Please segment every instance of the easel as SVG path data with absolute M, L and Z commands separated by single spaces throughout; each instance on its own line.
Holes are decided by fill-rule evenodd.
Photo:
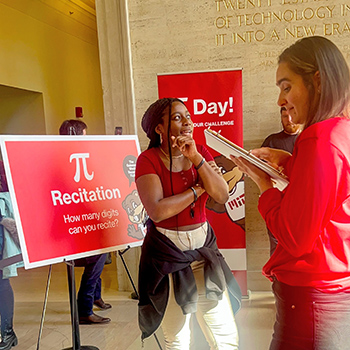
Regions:
M 69 288 L 69 294 L 71 315 L 72 333 L 72 347 L 61 349 L 64 350 L 99 350 L 99 348 L 90 345 L 86 346 L 82 346 L 80 343 L 79 320 L 77 304 L 76 293 L 75 277 L 74 268 L 74 260 L 70 261 L 65 261 L 67 268 L 67 272 Z M 51 281 L 52 265 L 50 265 L 43 308 L 37 346 L 36 350 L 39 350 L 39 346 L 41 338 L 44 321 L 46 310 L 50 281 Z M 139 298 L 138 292 L 123 256 L 130 248 L 128 245 L 127 248 L 123 250 L 118 250 L 118 254 L 120 257 L 137 298 Z M 161 345 L 155 333 L 154 336 L 160 350 L 162 350 Z
M 71 261 L 65 261 L 67 268 L 67 272 L 69 288 L 69 295 L 71 315 L 72 333 L 72 342 L 73 346 L 62 350 L 100 350 L 94 346 L 82 346 L 80 343 L 79 320 L 78 314 L 76 294 L 75 276 L 74 269 L 74 260 Z M 44 303 L 41 320 L 36 350 L 39 350 L 39 346 L 41 338 L 44 321 L 46 310 L 50 281 L 51 281 L 52 265 L 50 265 L 47 283 L 45 296 Z

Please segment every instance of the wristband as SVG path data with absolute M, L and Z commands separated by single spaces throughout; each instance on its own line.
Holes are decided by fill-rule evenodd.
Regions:
M 204 157 L 203 157 L 200 163 L 196 166 L 193 167 L 197 170 L 197 171 L 201 168 L 205 161 Z
M 194 187 L 190 187 L 190 188 L 193 192 L 194 196 L 194 200 L 193 203 L 197 201 L 198 197 L 196 190 Z

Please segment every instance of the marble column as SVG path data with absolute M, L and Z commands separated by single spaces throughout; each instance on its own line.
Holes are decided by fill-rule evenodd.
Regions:
M 106 130 L 107 134 L 114 134 L 115 126 L 122 126 L 124 135 L 137 133 L 136 123 L 132 73 L 130 42 L 128 17 L 127 0 L 96 0 L 96 11 L 101 70 L 105 119 Z
M 108 134 L 114 134 L 115 126 L 121 126 L 123 135 L 133 135 L 137 133 L 136 123 L 132 73 L 127 2 L 127 0 L 96 0 L 96 10 L 101 72 L 106 132 Z M 136 286 L 137 284 L 139 258 L 140 256 L 140 247 L 129 249 L 123 256 L 128 269 Z M 125 291 L 132 291 L 133 289 L 128 276 L 118 254 L 117 255 L 117 266 L 118 290 Z

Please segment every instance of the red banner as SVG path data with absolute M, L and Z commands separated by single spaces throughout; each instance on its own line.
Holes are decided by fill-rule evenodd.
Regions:
M 144 237 L 143 222 L 145 212 L 136 191 L 135 176 L 136 159 L 140 151 L 136 136 L 7 136 L 2 136 L 1 143 L 3 158 L 21 244 L 22 253 L 26 268 L 36 267 L 72 259 L 124 248 L 128 246 L 141 246 Z
M 209 127 L 216 131 L 220 131 L 223 136 L 242 146 L 243 142 L 243 133 L 242 116 L 243 112 L 242 101 L 242 70 L 226 70 L 222 71 L 194 72 L 158 75 L 158 89 L 160 98 L 169 97 L 177 97 L 184 101 L 192 117 L 194 124 L 194 138 L 198 144 L 205 144 L 204 130 Z M 221 205 L 209 199 L 207 205 L 207 216 L 216 233 L 218 245 L 234 273 L 241 287 L 243 295 L 247 295 L 246 253 L 245 230 L 245 205 L 243 176 L 236 167 L 233 162 L 209 148 L 217 164 L 220 168 L 230 188 L 230 197 L 226 205 Z

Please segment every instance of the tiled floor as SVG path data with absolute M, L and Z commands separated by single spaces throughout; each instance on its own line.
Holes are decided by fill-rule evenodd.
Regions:
M 65 264 L 58 264 L 53 266 L 45 319 L 41 339 L 37 347 L 38 341 L 41 316 L 43 308 L 48 271 L 48 266 L 31 270 L 19 269 L 19 276 L 11 280 L 15 295 L 15 328 L 19 341 L 14 350 L 56 350 L 72 348 L 72 329 L 70 319 L 66 268 Z M 113 320 L 108 325 L 81 325 L 79 329 L 81 349 L 87 350 L 89 345 L 101 350 L 158 350 L 160 347 L 153 336 L 145 341 L 143 349 L 140 339 L 140 334 L 137 323 L 137 301 L 130 299 L 130 292 L 116 292 L 113 266 L 107 265 L 102 277 L 104 286 L 103 293 L 104 300 L 112 304 L 112 309 L 105 311 L 95 311 L 101 315 L 109 317 Z M 243 306 L 236 318 L 239 329 L 241 350 L 267 350 L 269 345 L 274 318 L 274 300 L 271 292 L 252 292 L 248 299 L 243 299 Z M 196 340 L 193 350 L 205 350 L 209 349 L 200 333 L 196 332 Z M 162 333 L 158 330 L 157 337 L 160 344 L 164 350 Z M 82 269 L 76 268 L 76 279 L 78 284 Z

